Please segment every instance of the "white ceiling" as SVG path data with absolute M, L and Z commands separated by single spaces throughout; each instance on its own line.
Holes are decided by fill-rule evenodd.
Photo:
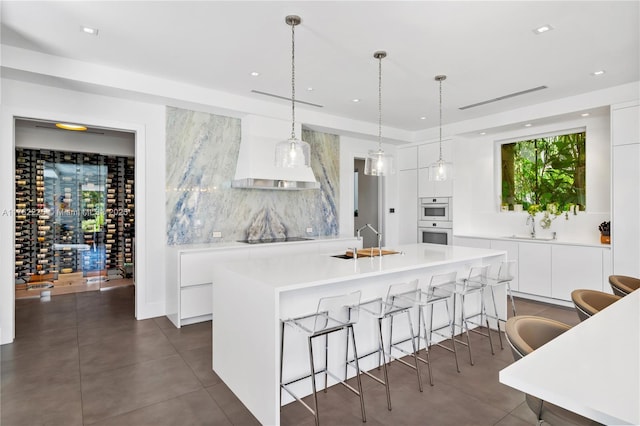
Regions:
M 369 122 L 377 122 L 377 61 L 372 55 L 375 50 L 387 50 L 388 56 L 383 61 L 383 125 L 413 132 L 438 125 L 438 86 L 433 76 L 444 73 L 449 77 L 444 83 L 444 123 L 456 122 L 640 80 L 640 1 L 466 1 L 338 1 L 254 1 L 161 1 L 41 2 L 1 1 L 2 44 L 148 74 L 257 99 L 273 100 L 251 93 L 252 89 L 290 97 L 290 27 L 283 22 L 287 14 L 300 14 L 303 23 L 296 28 L 296 63 L 297 99 L 323 105 L 321 112 Z M 543 85 L 548 89 L 462 111 L 458 108 Z M 555 29 L 538 36 L 531 30 L 547 23 Z M 80 28 L 84 25 L 100 29 L 98 37 L 84 34 Z M 590 75 L 597 70 L 607 70 L 601 77 Z M 15 70 L 4 70 L 6 75 L 16 76 Z M 262 73 L 252 78 L 251 71 Z

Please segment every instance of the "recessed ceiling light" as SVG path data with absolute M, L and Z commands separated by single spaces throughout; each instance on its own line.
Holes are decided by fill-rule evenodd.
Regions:
M 307 89 L 305 90 L 309 91 L 313 91 L 314 90 L 313 87 L 307 87 Z
M 534 33 L 538 35 L 549 31 L 553 29 L 552 25 L 546 24 L 532 30 Z
M 260 73 L 255 71 L 253 72 L 251 72 L 250 75 L 256 77 L 260 75 Z
M 67 123 L 57 123 L 54 125 L 58 128 L 66 130 L 79 131 L 86 131 L 87 129 L 88 128 L 82 125 Z
M 528 123 L 523 126 L 525 127 L 530 127 L 533 125 L 530 123 Z
M 605 74 L 606 71 L 604 70 L 597 70 L 599 71 L 595 71 L 591 74 L 594 76 L 599 76 Z
M 480 135 L 486 135 L 486 132 L 480 132 Z
M 81 29 L 84 33 L 97 36 L 98 34 L 98 29 L 96 28 L 89 27 L 85 26 L 81 26 Z
M 425 120 L 428 118 L 426 116 L 422 116 L 421 115 L 420 120 Z
M 351 100 L 353 101 L 351 102 L 358 103 L 360 102 L 360 99 L 356 98 Z
M 586 117 L 590 115 L 590 113 L 582 113 L 581 115 L 582 117 Z

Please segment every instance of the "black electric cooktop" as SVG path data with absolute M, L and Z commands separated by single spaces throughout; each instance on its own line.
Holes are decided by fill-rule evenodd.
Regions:
M 287 237 L 283 238 L 260 239 L 247 240 L 237 240 L 240 242 L 250 244 L 260 244 L 269 243 L 286 242 L 290 242 L 303 241 L 312 240 L 312 238 L 296 237 Z

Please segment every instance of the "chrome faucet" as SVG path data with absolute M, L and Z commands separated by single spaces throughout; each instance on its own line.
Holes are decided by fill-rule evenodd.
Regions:
M 535 238 L 536 236 L 535 223 L 535 219 L 534 215 L 530 214 L 529 215 L 527 218 L 526 225 L 531 225 L 531 230 L 530 234 L 532 238 Z
M 371 224 L 365 224 L 357 230 L 357 239 L 360 240 L 361 238 L 361 231 L 365 229 L 365 228 L 369 228 L 372 231 L 377 235 L 378 245 L 379 254 L 381 255 L 381 244 L 382 234 L 377 231 L 377 230 L 373 228 Z

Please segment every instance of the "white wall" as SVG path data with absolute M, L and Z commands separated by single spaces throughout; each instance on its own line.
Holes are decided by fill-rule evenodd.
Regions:
M 165 106 L 132 101 L 38 85 L 14 80 L 2 79 L 2 98 L 0 145 L 0 211 L 6 209 L 10 212 L 14 207 L 14 117 L 61 121 L 78 122 L 91 125 L 135 132 L 136 180 L 136 318 L 141 319 L 165 315 L 165 285 L 164 268 L 159 267 L 165 259 L 166 235 L 165 212 Z M 0 216 L 0 238 L 10 244 L 0 245 L 0 333 L 0 343 L 4 344 L 12 341 L 14 337 L 14 264 L 14 218 L 9 216 Z M 364 158 L 368 150 L 377 148 L 377 142 L 352 137 L 342 136 L 340 140 L 340 235 L 351 236 L 353 231 L 353 158 Z M 395 190 L 385 188 L 395 188 L 395 176 L 381 179 L 381 190 L 387 193 L 381 230 L 387 245 L 397 244 L 395 216 L 388 214 L 388 208 L 395 203 Z M 384 144 L 382 148 L 395 154 L 395 147 Z M 193 110 L 198 107 L 188 104 Z
M 599 237 L 598 224 L 610 218 L 610 155 L 609 114 L 592 117 L 587 117 L 536 128 L 529 128 L 481 137 L 457 137 L 454 148 L 456 175 L 454 185 L 455 235 L 490 235 L 501 236 L 527 233 L 526 213 L 506 212 L 499 212 L 501 177 L 499 151 L 500 141 L 518 139 L 522 140 L 534 135 L 580 128 L 586 128 L 586 196 L 586 212 L 579 212 L 577 216 L 571 215 L 567 221 L 562 216 L 553 221 L 550 229 L 546 231 L 537 226 L 536 230 L 539 235 L 556 231 L 559 239 L 572 241 L 595 242 Z
M 340 206 L 339 219 L 341 236 L 352 236 L 354 228 L 354 219 L 353 215 L 354 203 L 353 197 L 354 191 L 353 168 L 355 158 L 366 158 L 368 150 L 376 150 L 378 146 L 377 142 L 346 136 L 340 136 Z M 388 246 L 396 245 L 398 241 L 398 230 L 397 214 L 389 214 L 389 208 L 394 207 L 397 201 L 397 174 L 386 177 L 378 178 L 380 183 L 379 188 L 379 196 L 383 201 L 378 214 L 381 225 L 379 230 L 383 235 L 383 245 Z M 395 147 L 383 144 L 383 150 L 397 156 Z
M 93 126 L 127 130 L 136 133 L 135 153 L 136 157 L 136 317 L 140 319 L 164 315 L 164 268 L 159 267 L 164 262 L 165 232 L 165 177 L 165 108 L 161 105 L 154 105 L 59 89 L 11 80 L 3 79 L 0 140 L 0 211 L 12 211 L 14 207 L 14 117 L 86 123 Z M 14 294 L 13 275 L 14 243 L 13 234 L 14 216 L 0 215 L 0 239 L 6 243 L 0 246 L 0 343 L 10 343 L 14 337 Z

